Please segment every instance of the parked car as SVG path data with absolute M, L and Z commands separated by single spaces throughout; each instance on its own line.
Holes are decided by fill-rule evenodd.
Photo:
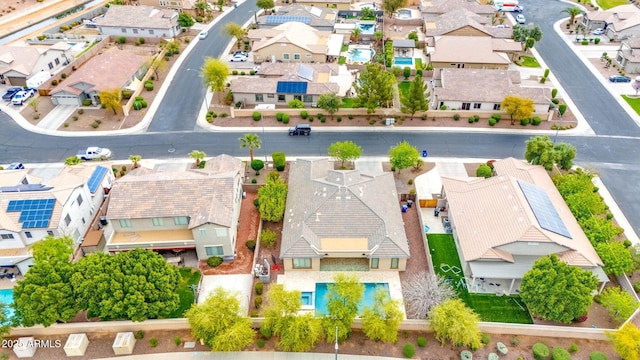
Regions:
M 248 57 L 248 53 L 244 51 L 235 51 L 233 54 L 233 56 L 240 55 L 247 57 Z
M 306 136 L 310 135 L 311 131 L 311 129 L 310 125 L 306 124 L 299 124 L 294 127 L 290 127 L 289 130 L 289 136 L 298 135 Z
M 601 35 L 605 33 L 605 29 L 601 28 L 598 28 L 592 31 L 593 36 L 594 35 Z
M 10 101 L 13 97 L 16 94 L 22 90 L 22 87 L 12 87 L 8 89 L 2 97 L 3 100 Z
M 208 35 L 208 31 L 203 31 L 199 33 L 199 39 L 205 39 Z
M 230 62 L 246 62 L 248 58 L 249 57 L 239 54 L 231 57 Z
M 78 152 L 76 156 L 81 160 L 87 161 L 94 160 L 106 160 L 111 158 L 112 153 L 109 149 L 105 148 L 97 147 L 89 147 Z
M 22 105 L 30 98 L 34 96 L 35 92 L 35 90 L 31 88 L 20 91 L 14 95 L 11 101 L 13 105 Z
M 609 77 L 609 81 L 612 82 L 616 83 L 619 82 L 631 82 L 631 78 L 627 76 L 619 75 L 614 75 Z
M 526 23 L 526 19 L 524 15 L 520 14 L 519 13 L 516 17 L 516 22 L 519 24 L 524 24 Z
M 18 162 L 14 162 L 10 164 L 9 164 L 6 170 L 14 170 L 25 169 L 24 165 L 22 163 Z
M 515 6 L 513 11 L 516 12 L 520 13 L 523 12 L 524 8 L 521 6 L 519 5 L 517 5 Z

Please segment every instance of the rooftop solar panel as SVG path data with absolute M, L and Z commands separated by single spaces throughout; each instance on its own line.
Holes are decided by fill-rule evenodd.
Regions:
M 103 179 L 107 171 L 107 168 L 101 166 L 97 166 L 94 170 L 90 178 L 87 183 L 89 190 L 92 194 L 96 191 Z
M 545 229 L 570 239 L 572 239 L 572 237 L 556 210 L 552 202 L 544 190 L 532 184 L 518 180 L 518 183 L 538 222 L 541 228 Z
M 302 94 L 306 94 L 307 90 L 307 82 L 299 82 L 281 81 L 277 81 L 277 87 L 276 92 L 279 93 Z
M 313 72 L 314 72 L 313 68 L 303 64 L 300 64 L 298 71 L 298 76 L 304 79 L 309 81 L 313 81 Z
M 281 24 L 289 22 L 298 22 L 303 23 L 309 25 L 311 22 L 311 17 L 307 16 L 295 16 L 275 15 L 270 15 L 266 17 L 266 24 Z
M 44 228 L 48 227 L 55 204 L 55 199 L 31 199 L 29 200 L 11 200 L 8 205 L 7 212 L 21 212 L 19 219 L 23 228 Z

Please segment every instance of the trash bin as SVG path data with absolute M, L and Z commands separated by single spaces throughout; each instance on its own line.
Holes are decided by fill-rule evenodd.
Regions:
M 439 209 L 437 208 L 435 209 L 434 210 L 434 216 L 439 216 Z
M 406 213 L 408 208 L 407 205 L 402 205 L 402 212 L 405 213 Z
M 408 208 L 411 208 L 413 203 L 413 200 L 409 199 L 408 201 L 407 199 L 407 204 Z
M 239 6 L 236 4 L 234 4 L 234 8 L 237 8 Z
M 422 150 L 422 157 L 426 158 L 428 155 L 427 150 Z

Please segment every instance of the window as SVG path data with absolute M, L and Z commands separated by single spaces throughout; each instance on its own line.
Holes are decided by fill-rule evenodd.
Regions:
M 54 235 L 54 232 L 50 230 L 48 230 L 47 233 L 47 235 L 52 236 Z
M 271 99 L 275 97 L 274 94 L 267 94 L 267 98 L 271 98 Z
M 462 110 L 469 110 L 470 108 L 470 103 L 462 103 Z
M 441 107 L 445 106 L 444 102 L 440 102 L 439 108 L 443 108 Z
M 174 217 L 174 224 L 177 225 L 188 225 L 188 217 Z
M 138 34 L 138 29 L 134 29 L 136 28 L 132 29 L 132 30 L 134 34 Z
M 309 258 L 294 258 L 293 261 L 293 268 L 296 269 L 310 269 L 311 267 L 311 259 Z
M 500 110 L 501 105 L 499 104 L 494 104 L 493 106 L 493 110 Z
M 304 95 L 303 98 L 303 102 L 310 103 L 308 102 L 313 102 L 313 96 L 311 95 Z
M 162 226 L 164 225 L 163 220 L 162 218 L 152 218 L 153 227 L 154 226 Z
M 150 29 L 148 31 L 150 35 L 153 35 L 154 34 L 154 30 Z
M 53 69 L 54 65 L 50 62 L 49 64 L 48 62 L 48 66 L 50 70 Z
M 28 231 L 26 231 L 25 234 L 26 238 L 33 238 L 32 233 Z
M 119 221 L 120 227 L 124 228 L 128 228 L 132 227 L 131 221 L 128 219 L 120 219 Z
M 64 219 L 66 225 L 69 226 L 71 222 L 71 219 L 69 214 L 67 214 Z
M 81 219 L 82 221 L 83 226 L 86 222 L 84 217 L 82 217 Z
M 300 54 L 298 54 L 294 53 L 294 60 L 301 60 L 301 58 Z
M 263 96 L 263 94 L 255 94 L 255 101 L 258 102 L 262 102 L 264 101 Z
M 288 53 L 283 53 L 283 60 L 290 60 L 290 54 Z
M 223 254 L 223 247 L 219 245 L 217 246 L 205 246 L 205 252 L 207 256 L 222 256 Z
M 200 229 L 200 235 L 204 237 L 206 237 L 207 232 L 206 229 Z
M 302 101 L 302 96 L 300 95 L 295 95 L 292 97 L 296 100 Z
M 311 53 L 307 53 L 305 56 L 308 58 L 311 58 L 312 56 L 312 54 Z
M 127 33 L 127 29 L 125 28 L 121 28 L 121 32 L 123 33 Z
M 286 102 L 286 100 L 285 95 L 281 94 L 279 94 L 278 97 L 278 102 Z
M 77 199 L 76 200 L 78 204 L 78 206 L 82 205 L 83 201 L 83 199 L 81 195 L 78 195 Z
M 391 269 L 398 269 L 399 263 L 399 259 L 397 258 L 392 258 L 391 261 Z
M 80 239 L 80 233 L 78 229 L 77 229 L 74 231 L 73 238 L 76 242 L 77 241 Z
M 0 234 L 1 239 L 6 240 L 10 239 L 14 239 L 14 238 L 13 234 Z
M 480 109 L 481 105 L 480 103 L 474 103 L 473 106 L 474 109 Z
M 371 268 L 374 269 L 378 269 L 379 267 L 379 258 L 371 258 Z
M 57 58 L 54 60 L 55 64 L 55 65 L 59 65 L 60 63 L 60 62 L 59 58 Z
M 220 237 L 225 238 L 228 236 L 228 232 L 226 228 L 217 228 L 215 229 L 216 237 Z

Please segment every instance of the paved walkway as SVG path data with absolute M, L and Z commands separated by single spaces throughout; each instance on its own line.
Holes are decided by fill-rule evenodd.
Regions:
M 52 130 L 56 130 L 71 116 L 78 107 L 71 105 L 58 105 L 53 108 L 39 123 L 38 121 L 37 127 L 44 129 Z
M 265 352 L 177 352 L 175 353 L 153 354 L 143 355 L 121 356 L 104 359 L 141 360 L 180 360 L 189 359 L 224 360 L 331 360 L 335 359 L 344 360 L 395 360 L 398 358 L 386 357 L 366 356 L 341 354 L 335 355 L 336 354 L 308 353 Z

